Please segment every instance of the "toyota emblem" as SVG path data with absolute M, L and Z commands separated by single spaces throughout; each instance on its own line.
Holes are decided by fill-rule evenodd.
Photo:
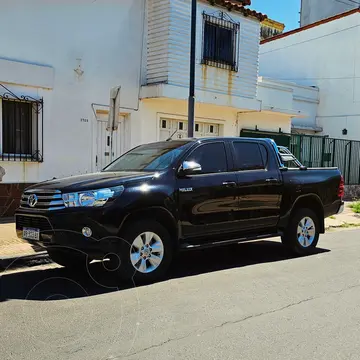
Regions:
M 27 202 L 30 207 L 34 208 L 36 205 L 38 201 L 38 199 L 37 195 L 33 194 L 32 194 L 28 197 L 28 201 Z

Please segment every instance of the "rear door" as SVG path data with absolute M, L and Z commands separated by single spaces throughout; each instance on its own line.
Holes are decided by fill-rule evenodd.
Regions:
M 249 230 L 270 228 L 276 226 L 280 215 L 280 205 L 282 188 L 281 175 L 279 170 L 271 156 L 270 149 L 265 142 L 253 141 L 249 140 L 243 141 L 241 139 L 232 141 L 232 145 L 234 157 L 234 168 L 237 178 L 237 194 L 239 198 L 239 208 L 237 215 L 240 225 L 241 230 Z
M 183 238 L 195 237 L 199 237 L 234 231 L 236 228 L 236 221 L 235 214 L 238 209 L 237 186 L 237 177 L 235 172 L 229 172 L 229 166 L 230 154 L 223 141 L 215 141 L 201 144 L 190 153 L 184 160 L 198 162 L 202 167 L 202 172 L 187 178 L 178 178 L 179 214 Z

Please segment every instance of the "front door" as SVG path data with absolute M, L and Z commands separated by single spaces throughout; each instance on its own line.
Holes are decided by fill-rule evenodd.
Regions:
M 96 142 L 97 146 L 96 159 L 96 171 L 100 171 L 111 162 L 111 141 L 112 143 L 112 160 L 114 160 L 120 156 L 125 150 L 125 120 L 123 116 L 121 116 L 117 125 L 117 129 L 111 134 L 111 132 L 107 130 L 107 118 L 108 117 L 104 116 L 97 119 L 97 135 Z
M 222 234 L 225 232 L 232 232 L 236 226 L 235 221 L 235 213 L 238 209 L 238 202 L 236 186 L 236 174 L 233 172 L 228 172 L 228 155 L 226 151 L 224 142 L 218 141 L 200 145 L 187 157 L 186 161 L 194 161 L 202 166 L 202 172 L 190 177 L 178 179 L 179 213 L 182 231 L 182 237 L 187 238 L 218 234 Z
M 280 214 L 280 207 L 282 188 L 281 175 L 278 168 L 274 163 L 270 163 L 271 160 L 266 146 L 257 142 L 237 140 L 232 142 L 234 153 L 234 164 L 237 176 L 239 204 L 239 210 L 236 217 L 239 221 L 239 230 L 245 231 L 250 230 L 267 229 L 272 227 L 276 227 Z

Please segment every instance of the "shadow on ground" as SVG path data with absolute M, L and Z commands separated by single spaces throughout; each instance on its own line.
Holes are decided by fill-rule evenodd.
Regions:
M 0 301 L 4 301 L 14 299 L 43 301 L 48 300 L 63 300 L 90 296 L 128 289 L 135 287 L 134 283 L 120 283 L 112 273 L 106 270 L 101 262 L 90 264 L 87 272 L 79 273 L 63 268 L 28 269 L 19 272 L 3 273 L 0 279 Z M 200 274 L 264 263 L 288 260 L 293 258 L 279 242 L 262 241 L 251 243 L 245 243 L 237 245 L 181 253 L 174 263 L 165 281 L 176 278 L 188 277 Z M 314 255 L 331 251 L 325 249 L 316 249 Z M 142 286 L 136 283 L 136 287 Z

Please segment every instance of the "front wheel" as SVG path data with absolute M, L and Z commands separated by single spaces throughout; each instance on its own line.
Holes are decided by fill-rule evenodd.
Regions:
M 293 252 L 298 255 L 308 255 L 313 253 L 317 245 L 319 238 L 319 221 L 317 216 L 312 210 L 308 209 L 298 209 L 291 217 L 287 228 L 282 238 L 282 243 L 286 246 Z
M 140 222 L 133 222 L 122 235 L 122 238 L 119 251 L 119 255 L 121 262 L 120 266 L 118 270 L 120 276 L 124 279 L 133 279 L 142 282 L 152 282 L 161 279 L 166 273 L 171 263 L 173 255 L 173 244 L 169 233 L 166 228 L 156 221 L 144 221 Z

